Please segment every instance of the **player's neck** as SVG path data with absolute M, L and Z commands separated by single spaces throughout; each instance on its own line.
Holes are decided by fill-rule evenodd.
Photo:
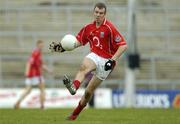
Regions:
M 104 19 L 100 21 L 96 21 L 96 26 L 98 29 L 103 22 L 104 22 L 105 18 Z
M 96 26 L 97 28 L 101 26 L 100 25 L 103 23 L 101 22 L 96 22 Z

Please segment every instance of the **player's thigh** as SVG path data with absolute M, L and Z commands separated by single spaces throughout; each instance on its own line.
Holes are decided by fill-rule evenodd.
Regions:
M 101 84 L 102 80 L 101 80 L 95 76 L 93 76 L 88 85 L 86 88 L 86 90 L 92 92 Z
M 96 69 L 96 64 L 90 59 L 86 57 L 85 57 L 81 65 L 81 66 L 80 70 L 90 72 L 88 71 L 92 71 Z

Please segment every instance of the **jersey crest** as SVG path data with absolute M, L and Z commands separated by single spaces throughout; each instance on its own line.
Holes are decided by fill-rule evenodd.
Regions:
M 118 35 L 116 35 L 114 40 L 116 41 L 114 42 L 120 42 L 121 41 L 121 37 Z
M 104 32 L 100 32 L 100 38 L 104 38 Z

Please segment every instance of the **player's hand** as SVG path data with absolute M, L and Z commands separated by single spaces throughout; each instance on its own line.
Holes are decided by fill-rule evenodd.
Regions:
M 106 71 L 111 70 L 115 67 L 116 63 L 116 61 L 112 59 L 109 59 L 105 64 L 104 68 L 105 70 Z
M 47 71 L 49 74 L 53 74 L 53 69 L 52 68 L 48 68 Z
M 52 42 L 49 47 L 49 48 L 51 51 L 52 52 L 64 52 L 65 51 L 62 46 L 61 43 Z

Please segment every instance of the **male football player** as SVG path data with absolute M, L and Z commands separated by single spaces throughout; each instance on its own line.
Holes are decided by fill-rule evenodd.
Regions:
M 43 65 L 42 56 L 41 50 L 42 51 L 44 45 L 42 40 L 38 40 L 36 44 L 36 47 L 32 52 L 26 65 L 26 67 L 25 74 L 26 78 L 25 82 L 26 86 L 24 91 L 20 97 L 15 104 L 15 109 L 18 109 L 21 103 L 27 95 L 31 92 L 32 86 L 38 86 L 40 90 L 40 108 L 42 109 L 44 108 L 45 94 L 45 88 L 44 79 L 42 75 L 42 68 L 50 73 L 53 71 L 50 69 L 44 64 Z
M 85 75 L 89 72 L 91 71 L 95 71 L 94 75 L 93 76 L 85 90 L 85 92 L 80 101 L 78 105 L 70 115 L 67 119 L 70 120 L 75 120 L 79 114 L 83 109 L 86 105 L 90 99 L 95 89 L 100 85 L 102 81 L 106 79 L 110 73 L 114 68 L 116 64 L 117 59 L 120 57 L 127 48 L 126 42 L 125 41 L 123 37 L 118 31 L 112 23 L 105 18 L 106 12 L 106 5 L 103 3 L 97 3 L 94 8 L 93 13 L 94 17 L 94 21 L 92 23 L 88 24 L 82 28 L 76 37 L 77 41 L 76 47 L 82 46 L 87 44 L 88 42 L 90 45 L 90 50 L 91 52 L 85 57 L 79 70 L 76 75 L 75 79 L 71 82 L 71 81 L 67 75 L 65 75 L 63 80 L 64 84 L 71 94 L 74 95 L 80 86 L 81 82 L 85 79 Z M 53 43 L 49 45 L 51 50 L 57 52 L 64 52 L 65 50 L 60 43 Z

